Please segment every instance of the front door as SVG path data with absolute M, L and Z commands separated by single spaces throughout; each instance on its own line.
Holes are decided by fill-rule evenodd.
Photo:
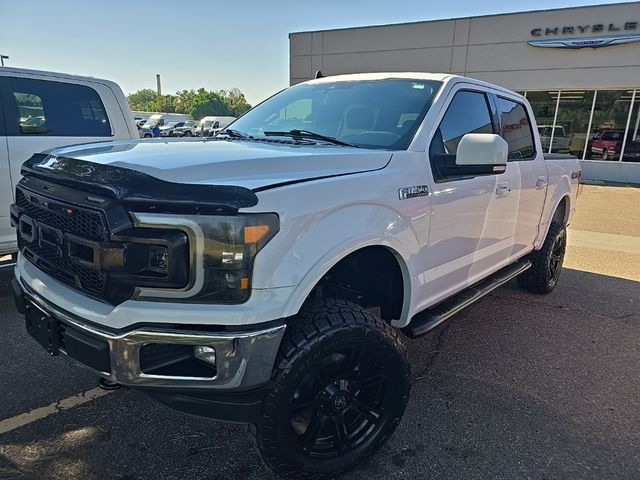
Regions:
M 432 168 L 434 179 L 434 189 L 432 197 L 432 212 L 429 241 L 425 252 L 427 267 L 425 274 L 428 296 L 424 304 L 435 304 L 507 264 L 513 246 L 516 227 L 517 207 L 517 197 L 513 193 L 519 182 L 516 170 L 509 165 L 503 174 L 480 175 L 473 177 L 438 177 L 437 169 Z M 433 164 L 433 158 L 439 154 L 454 155 L 461 138 L 468 133 L 499 133 L 497 117 L 492 111 L 488 94 L 460 86 L 451 92 L 450 100 L 429 147 L 429 156 Z

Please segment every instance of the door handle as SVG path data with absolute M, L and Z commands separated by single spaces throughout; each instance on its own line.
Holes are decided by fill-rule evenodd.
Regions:
M 498 198 L 507 196 L 510 191 L 510 187 L 509 183 L 500 183 L 496 185 L 496 197 L 499 197 Z
M 540 189 L 544 188 L 547 184 L 547 181 L 545 177 L 538 177 L 536 183 L 536 189 Z

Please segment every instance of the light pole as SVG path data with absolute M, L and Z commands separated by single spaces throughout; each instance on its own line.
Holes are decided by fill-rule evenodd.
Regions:
M 1 54 L 0 55 L 0 66 L 4 66 L 4 61 L 5 59 L 9 59 L 9 56 Z

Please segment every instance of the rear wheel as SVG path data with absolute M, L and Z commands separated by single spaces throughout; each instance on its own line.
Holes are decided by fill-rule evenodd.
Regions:
M 405 351 L 396 331 L 375 316 L 356 305 L 342 300 L 328 299 L 305 308 L 287 327 L 265 403 L 262 423 L 251 427 L 252 437 L 264 462 L 279 474 L 289 478 L 321 479 L 342 472 L 368 457 L 386 442 L 395 429 L 405 410 L 410 388 L 410 370 Z
M 561 272 L 566 248 L 566 226 L 560 223 L 553 222 L 550 227 L 544 243 L 541 249 L 531 253 L 529 258 L 532 264 L 531 268 L 526 271 L 518 277 L 518 284 L 524 289 L 536 293 L 549 293 L 555 288 Z

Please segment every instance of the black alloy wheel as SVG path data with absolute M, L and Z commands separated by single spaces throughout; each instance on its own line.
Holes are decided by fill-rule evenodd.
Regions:
M 557 235 L 554 240 L 549 258 L 549 271 L 550 281 L 554 287 L 559 278 L 565 253 L 566 245 L 566 231 L 561 235 Z
M 347 453 L 376 438 L 376 430 L 382 426 L 389 411 L 388 405 L 392 400 L 392 389 L 391 374 L 387 366 L 376 359 L 376 351 L 368 345 L 359 345 L 330 353 L 316 362 L 311 371 L 302 378 L 291 399 L 289 407 L 291 428 L 294 435 L 294 442 L 299 450 L 312 458 L 334 458 Z
M 554 222 L 550 225 L 545 242 L 540 250 L 534 250 L 528 257 L 532 264 L 530 268 L 521 274 L 518 278 L 518 283 L 521 288 L 536 293 L 549 293 L 555 288 L 559 279 L 562 269 L 566 248 L 567 241 L 566 226 L 560 223 Z
M 264 462 L 278 474 L 288 478 L 322 479 L 330 477 L 349 469 L 370 456 L 387 441 L 397 426 L 405 410 L 410 390 L 410 369 L 405 350 L 396 331 L 380 319 L 361 307 L 347 301 L 336 299 L 326 299 L 305 307 L 288 323 L 263 407 L 263 421 L 251 427 L 252 438 Z

